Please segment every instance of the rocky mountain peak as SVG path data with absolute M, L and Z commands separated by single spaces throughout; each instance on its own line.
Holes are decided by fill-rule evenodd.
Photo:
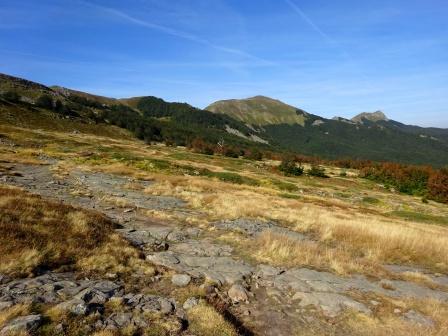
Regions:
M 374 122 L 383 121 L 387 121 L 389 120 L 385 114 L 381 111 L 378 111 L 374 112 L 370 112 L 372 113 L 366 112 L 362 113 L 356 116 L 351 119 L 354 122 L 359 123 L 363 123 L 363 120 L 368 120 Z

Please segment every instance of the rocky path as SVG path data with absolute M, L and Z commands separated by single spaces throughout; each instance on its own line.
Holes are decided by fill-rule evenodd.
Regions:
M 3 182 L 24 187 L 30 191 L 75 205 L 100 211 L 120 223 L 122 227 L 118 231 L 134 245 L 145 251 L 148 260 L 157 265 L 161 265 L 189 278 L 199 278 L 216 285 L 224 296 L 233 302 L 232 313 L 258 335 L 290 335 L 304 326 L 319 326 L 326 320 L 335 318 L 348 309 L 370 315 L 382 304 L 382 297 L 399 298 L 431 299 L 448 302 L 448 292 L 438 289 L 433 289 L 408 281 L 370 279 L 361 275 L 345 277 L 306 268 L 281 269 L 266 265 L 250 264 L 239 257 L 230 246 L 216 242 L 208 231 L 189 226 L 181 221 L 166 223 L 151 219 L 145 214 L 145 210 L 161 210 L 181 216 L 203 216 L 200 212 L 189 210 L 183 201 L 172 197 L 152 196 L 145 194 L 142 190 L 151 186 L 151 182 L 133 180 L 129 178 L 109 174 L 74 171 L 64 178 L 59 180 L 54 178 L 49 166 L 16 165 L 13 169 L 19 173 L 14 176 L 3 176 Z M 209 223 L 221 232 L 236 231 L 250 238 L 268 230 L 299 240 L 308 239 L 303 235 L 289 230 L 275 223 L 243 218 L 238 220 Z M 434 321 L 416 311 L 397 311 L 408 322 L 427 327 L 434 326 Z M 448 285 L 448 275 L 429 275 L 434 282 L 443 286 Z M 159 307 L 161 298 L 143 298 L 143 303 Z M 398 274 L 410 270 L 399 266 L 390 266 L 390 271 Z M 116 206 L 110 201 L 118 198 L 126 202 L 125 209 Z M 85 287 L 97 291 L 95 283 Z M 131 189 L 126 186 L 130 183 L 138 186 Z M 2 288 L 1 295 L 11 290 Z M 172 302 L 171 314 L 175 312 L 175 306 Z M 86 286 L 80 282 L 76 288 Z M 74 303 L 78 298 L 73 294 Z M 63 280 L 55 279 L 56 283 Z

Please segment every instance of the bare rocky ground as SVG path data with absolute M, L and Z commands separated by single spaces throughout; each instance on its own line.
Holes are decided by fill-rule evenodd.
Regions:
M 231 246 L 220 243 L 208 232 L 179 221 L 169 221 L 151 220 L 144 212 L 148 210 L 159 210 L 177 214 L 177 218 L 184 216 L 204 216 L 199 212 L 188 209 L 183 201 L 172 197 L 152 196 L 144 193 L 142 189 L 151 187 L 151 182 L 135 180 L 127 177 L 101 173 L 90 173 L 76 170 L 65 176 L 56 178 L 51 169 L 56 162 L 50 162 L 46 165 L 28 165 L 16 164 L 10 168 L 16 173 L 1 177 L 0 182 L 22 187 L 34 193 L 74 205 L 99 211 L 121 224 L 119 232 L 135 246 L 142 249 L 151 263 L 169 268 L 178 274 L 171 279 L 174 284 L 182 286 L 195 279 L 214 285 L 219 299 L 231 303 L 228 314 L 232 320 L 241 322 L 247 329 L 246 334 L 267 335 L 292 335 L 302 328 L 307 327 L 316 330 L 325 330 L 342 314 L 348 310 L 371 315 L 382 303 L 383 297 L 398 298 L 431 299 L 448 302 L 448 292 L 401 280 L 371 279 L 361 275 L 346 277 L 306 268 L 283 269 L 261 264 L 252 264 L 240 257 Z M 0 309 L 25 300 L 58 303 L 66 309 L 79 314 L 95 313 L 101 315 L 104 302 L 119 298 L 129 307 L 129 313 L 101 317 L 101 327 L 122 327 L 129 324 L 137 325 L 146 323 L 130 314 L 133 310 L 161 312 L 166 315 L 186 318 L 182 305 L 187 309 L 198 303 L 193 296 L 184 303 L 178 303 L 167 297 L 125 292 L 122 285 L 111 280 L 77 280 L 73 274 L 60 274 L 48 273 L 33 279 L 15 280 L 0 278 Z M 268 230 L 285 235 L 292 239 L 303 240 L 309 238 L 272 222 L 265 222 L 247 218 L 210 223 L 219 232 L 235 231 L 250 238 Z M 397 308 L 396 312 L 408 323 L 430 328 L 435 323 L 430 318 L 415 310 L 403 311 Z M 40 322 L 39 317 L 31 317 L 13 322 L 5 328 L 35 328 Z M 441 286 L 448 286 L 448 276 L 426 272 L 433 282 Z M 417 270 L 403 266 L 389 265 L 388 271 L 397 274 Z M 125 201 L 125 208 L 116 206 L 116 198 Z M 128 188 L 129 182 L 138 188 Z M 343 330 L 334 333 L 345 334 Z M 0 333 L 6 334 L 9 329 Z

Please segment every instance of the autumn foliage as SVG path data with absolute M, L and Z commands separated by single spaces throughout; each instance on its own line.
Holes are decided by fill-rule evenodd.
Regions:
M 392 187 L 403 193 L 419 196 L 423 196 L 436 201 L 441 202 L 448 203 L 448 169 L 436 169 L 429 166 L 413 166 L 394 163 L 375 163 L 364 167 L 360 170 L 362 177 L 382 183 L 387 187 Z

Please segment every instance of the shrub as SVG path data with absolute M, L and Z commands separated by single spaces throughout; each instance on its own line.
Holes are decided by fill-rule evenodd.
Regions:
M 309 176 L 313 176 L 323 178 L 327 178 L 330 176 L 326 175 L 325 170 L 323 167 L 319 166 L 312 166 L 307 172 L 307 173 Z
M 217 172 L 205 171 L 200 174 L 202 175 L 210 177 L 215 177 L 220 180 L 224 182 L 238 184 L 243 184 L 253 186 L 258 186 L 259 182 L 256 180 L 249 177 L 238 175 L 240 174 L 229 172 Z
M 239 152 L 233 148 L 231 147 L 225 147 L 222 151 L 223 155 L 227 157 L 236 158 L 240 157 L 239 156 Z
M 284 158 L 278 168 L 280 171 L 284 173 L 284 175 L 289 176 L 299 176 L 303 174 L 304 170 L 302 166 L 298 166 L 294 158 L 286 157 L 288 158 Z
M 263 159 L 263 155 L 262 155 L 261 151 L 260 151 L 256 149 L 249 149 L 251 150 L 246 150 L 244 153 L 244 157 L 248 159 L 253 160 L 259 161 Z
M 204 141 L 203 139 L 199 138 L 195 138 L 190 144 L 190 146 L 189 146 L 194 152 L 209 155 L 213 155 L 215 150 L 214 150 L 213 146 L 212 146 Z
M 4 99 L 10 102 L 19 102 L 20 100 L 20 95 L 18 94 L 14 91 L 8 91 L 4 93 L 3 92 L 2 96 Z

